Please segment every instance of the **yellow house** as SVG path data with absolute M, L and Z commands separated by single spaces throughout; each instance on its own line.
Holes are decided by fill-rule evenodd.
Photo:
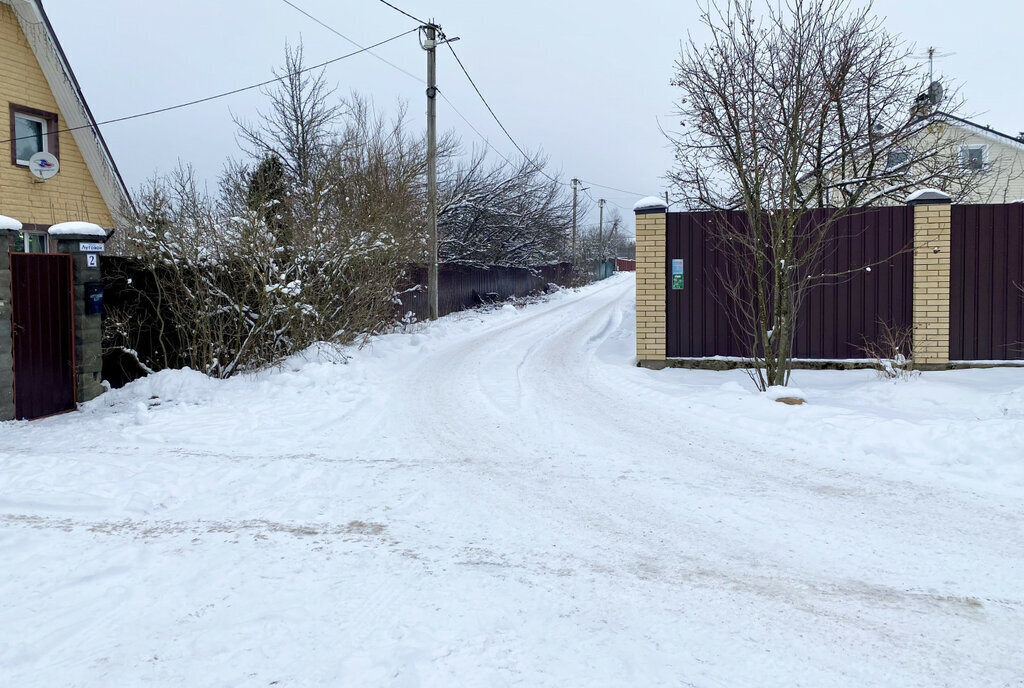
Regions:
M 970 171 L 972 183 L 962 193 L 958 202 L 976 204 L 994 204 L 1018 202 L 1024 198 L 1024 133 L 1017 136 L 1006 134 L 959 117 L 944 113 L 935 113 L 931 127 L 944 127 L 954 132 L 952 136 L 944 136 L 952 140 L 955 147 L 952 151 L 964 169 Z
M 68 221 L 86 221 L 111 229 L 128 198 L 128 193 L 40 0 L 0 0 L 0 115 L 8 118 L 8 125 L 0 130 L 0 164 L 0 214 L 20 221 L 24 228 L 13 248 L 32 252 L 52 250 L 46 232 L 51 225 Z M 29 161 L 38 153 L 50 154 L 35 157 L 45 167 L 58 170 L 54 175 L 44 180 L 30 172 Z

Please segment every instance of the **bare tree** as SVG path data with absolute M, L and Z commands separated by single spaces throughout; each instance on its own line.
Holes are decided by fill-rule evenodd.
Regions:
M 676 162 L 668 177 L 691 209 L 740 210 L 744 221 L 719 221 L 709 228 L 734 267 L 726 276 L 736 310 L 734 323 L 749 342 L 752 377 L 761 389 L 788 383 L 792 366 L 791 353 L 797 315 L 806 292 L 822 281 L 821 266 L 832 227 L 850 208 L 901 200 L 911 190 L 923 187 L 955 188 L 958 194 L 968 193 L 972 183 L 949 136 L 953 129 L 931 127 L 929 115 L 935 103 L 918 101 L 923 74 L 909 59 L 909 49 L 873 16 L 870 5 L 855 11 L 846 0 L 791 0 L 785 4 L 769 4 L 761 15 L 749 0 L 726 0 L 702 7 L 702 21 L 711 36 L 704 46 L 688 40 L 676 65 L 674 84 L 682 91 L 677 110 L 682 117 L 682 132 L 672 135 Z M 822 206 L 835 209 L 822 222 L 808 223 L 809 212 Z
M 324 165 L 336 127 L 344 111 L 343 104 L 334 100 L 334 89 L 327 84 L 323 70 L 307 71 L 304 62 L 303 46 L 300 42 L 295 48 L 286 43 L 284 65 L 273 73 L 279 80 L 276 85 L 262 92 L 270 101 L 269 111 L 260 113 L 255 123 L 235 118 L 243 150 L 256 160 L 275 158 L 283 164 L 291 189 L 293 206 L 297 214 L 308 218 L 315 224 L 319 217 L 319 205 L 323 193 L 330 183 L 324 172 Z
M 440 254 L 445 262 L 481 265 L 497 265 L 527 267 L 550 263 L 563 257 L 572 220 L 572 200 L 566 184 L 545 172 L 543 162 L 525 159 L 517 164 L 503 163 L 489 166 L 483 154 L 477 154 L 461 164 L 453 164 L 442 172 L 439 211 Z

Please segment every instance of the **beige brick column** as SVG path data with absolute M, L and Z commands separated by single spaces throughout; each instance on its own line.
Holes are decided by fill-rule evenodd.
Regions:
M 636 354 L 639 364 L 664 362 L 666 358 L 666 231 L 667 209 L 664 203 L 652 198 L 640 203 L 635 207 L 636 233 Z
M 913 367 L 920 369 L 943 369 L 948 367 L 949 360 L 950 254 L 950 225 L 951 201 L 949 196 L 936 190 L 924 190 L 911 195 L 907 201 L 914 213 L 913 300 Z

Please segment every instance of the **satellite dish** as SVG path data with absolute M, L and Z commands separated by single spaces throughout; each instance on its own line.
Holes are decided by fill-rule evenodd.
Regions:
M 59 170 L 59 162 L 53 154 L 46 152 L 39 152 L 30 157 L 29 162 L 29 170 L 33 175 L 41 180 L 46 180 L 56 175 Z
M 930 103 L 934 106 L 938 106 L 942 99 L 944 94 L 944 90 L 940 82 L 936 80 L 931 82 L 928 89 L 928 96 Z

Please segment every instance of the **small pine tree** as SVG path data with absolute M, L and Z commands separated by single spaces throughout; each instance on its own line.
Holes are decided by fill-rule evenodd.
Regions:
M 264 158 L 250 176 L 247 193 L 247 201 L 249 208 L 261 218 L 280 246 L 287 247 L 291 246 L 291 219 L 289 207 L 284 165 L 278 156 L 271 154 Z

